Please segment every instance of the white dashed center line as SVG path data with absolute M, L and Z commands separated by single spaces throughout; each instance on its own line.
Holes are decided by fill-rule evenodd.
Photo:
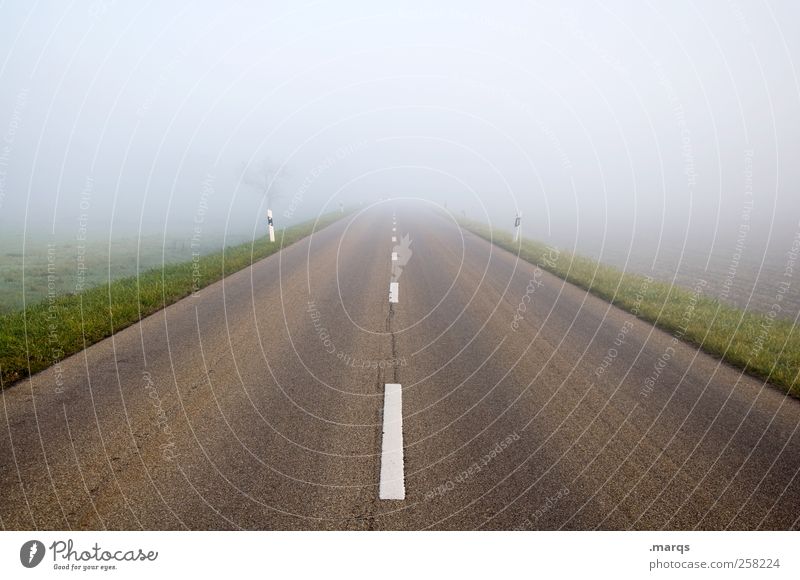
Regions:
M 383 429 L 381 463 L 379 498 L 383 500 L 405 500 L 403 445 L 402 420 L 402 389 L 400 384 L 394 383 L 386 383 L 385 388 L 383 418 Z
M 386 383 L 384 397 L 382 446 L 379 494 L 380 500 L 405 500 L 403 443 L 402 420 L 402 388 L 400 383 Z M 399 282 L 390 282 L 389 289 L 389 303 L 399 303 Z M 391 262 L 398 262 L 398 252 L 391 252 Z M 393 214 L 393 225 L 392 232 L 396 232 L 396 220 Z M 391 242 L 396 243 L 397 237 L 393 234 Z

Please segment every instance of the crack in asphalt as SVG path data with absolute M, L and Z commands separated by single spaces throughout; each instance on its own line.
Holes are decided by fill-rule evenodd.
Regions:
M 389 333 L 391 341 L 391 347 L 390 360 L 395 361 L 399 360 L 397 349 L 396 336 L 392 328 L 392 322 L 395 314 L 394 305 L 393 303 L 389 303 L 389 310 L 386 321 L 386 331 Z M 395 364 L 392 364 L 392 383 L 400 383 L 399 378 L 399 365 Z

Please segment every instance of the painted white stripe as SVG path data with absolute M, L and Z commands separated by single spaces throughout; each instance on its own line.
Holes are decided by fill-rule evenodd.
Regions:
M 399 303 L 399 283 L 395 282 L 391 282 L 389 289 L 389 301 L 392 303 Z
M 392 242 L 396 242 L 397 240 L 396 241 L 396 236 L 392 236 Z
M 400 384 L 392 383 L 386 383 L 385 387 L 383 417 L 383 430 L 379 497 L 383 500 L 405 500 L 403 445 L 402 420 L 402 388 Z
M 397 252 L 392 252 L 392 258 L 391 256 L 392 261 L 396 261 L 398 260 L 398 256 Z

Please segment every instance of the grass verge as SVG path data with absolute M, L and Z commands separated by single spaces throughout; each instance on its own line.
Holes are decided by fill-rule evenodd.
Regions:
M 191 261 L 171 264 L 145 271 L 138 276 L 123 278 L 87 289 L 79 294 L 58 295 L 27 307 L 24 311 L 0 315 L 0 386 L 5 387 L 52 365 L 198 290 L 275 253 L 341 218 L 342 214 L 336 212 L 314 220 L 276 231 L 276 243 L 271 244 L 266 237 L 203 256 Z
M 792 322 L 764 314 L 745 311 L 694 291 L 654 280 L 648 282 L 646 277 L 628 273 L 588 258 L 562 251 L 555 252 L 544 244 L 526 239 L 514 243 L 510 233 L 494 230 L 482 223 L 461 220 L 462 227 L 529 262 L 538 266 L 641 318 L 758 378 L 764 379 L 795 397 L 800 397 L 800 330 Z

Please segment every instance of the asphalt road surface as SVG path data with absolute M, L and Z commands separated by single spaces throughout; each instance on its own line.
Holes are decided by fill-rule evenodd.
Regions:
M 0 428 L 0 527 L 11 529 L 793 529 L 800 527 L 800 403 L 661 331 L 461 229 L 445 214 L 426 206 L 387 202 L 352 216 L 136 324 L 2 393 Z

